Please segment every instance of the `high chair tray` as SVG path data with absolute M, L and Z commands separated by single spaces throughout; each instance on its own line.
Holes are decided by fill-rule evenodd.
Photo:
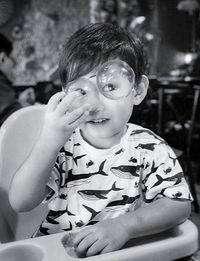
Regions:
M 58 233 L 53 235 L 38 237 L 39 238 L 28 239 L 0 245 L 0 260 L 3 261 L 71 261 L 75 260 L 110 261 L 170 261 L 193 254 L 198 248 L 198 231 L 195 225 L 190 221 L 188 220 L 175 228 L 164 233 L 149 237 L 145 237 L 138 239 L 133 239 L 129 241 L 123 249 L 109 253 L 85 258 L 81 258 L 70 256 L 63 244 L 64 238 L 70 233 L 68 232 Z

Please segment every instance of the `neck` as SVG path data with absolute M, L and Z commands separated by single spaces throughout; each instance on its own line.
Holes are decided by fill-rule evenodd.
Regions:
M 86 142 L 92 146 L 98 149 L 108 149 L 120 143 L 122 137 L 123 137 L 127 130 L 127 126 L 124 127 L 124 128 L 112 136 L 103 138 L 87 137 L 83 134 L 81 130 L 80 129 L 81 135 Z

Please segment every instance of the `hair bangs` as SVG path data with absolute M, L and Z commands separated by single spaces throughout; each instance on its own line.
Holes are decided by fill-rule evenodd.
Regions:
M 68 68 L 68 73 L 67 82 L 70 82 L 80 77 L 89 73 L 95 69 L 96 68 L 97 68 L 100 62 L 100 58 L 98 56 L 94 57 L 96 56 L 85 55 L 84 53 L 82 54 L 80 56 L 80 53 L 77 57 L 73 57 L 73 59 Z
M 64 86 L 68 83 L 99 68 L 102 64 L 112 59 L 119 59 L 127 63 L 132 68 L 135 73 L 135 79 L 137 84 L 140 81 L 141 77 L 145 72 L 145 63 L 144 58 L 143 47 L 136 35 L 121 28 L 112 24 L 100 23 L 93 24 L 87 25 L 79 30 L 70 37 L 66 43 L 64 47 L 63 52 L 60 59 L 59 68 L 59 72 L 61 81 Z

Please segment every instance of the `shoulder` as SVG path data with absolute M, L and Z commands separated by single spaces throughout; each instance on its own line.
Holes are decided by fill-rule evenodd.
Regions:
M 129 128 L 128 134 L 129 133 L 128 137 L 128 141 L 131 147 L 134 147 L 134 149 L 143 154 L 147 156 L 148 155 L 153 158 L 166 158 L 170 155 L 174 158 L 174 154 L 171 148 L 167 142 L 162 138 L 158 135 L 149 129 L 136 125 L 132 124 L 128 124 Z
M 158 143 L 163 142 L 165 142 L 163 138 L 162 138 L 154 132 L 151 130 L 147 128 L 145 128 L 141 126 L 133 124 L 128 124 L 129 132 L 129 137 L 130 137 L 135 140 L 147 142 L 150 141 Z
M 68 140 L 64 145 L 62 149 L 60 151 L 60 155 L 67 157 L 73 157 L 80 156 L 80 152 L 81 154 L 83 150 L 82 141 L 80 137 L 80 134 L 78 129 L 75 129 L 72 134 Z
M 63 153 L 67 152 L 65 151 L 70 151 L 72 153 L 74 152 L 74 148 L 75 146 L 77 150 L 81 145 L 79 139 L 78 140 L 77 130 L 74 130 L 72 134 L 68 140 L 64 145 L 60 152 Z

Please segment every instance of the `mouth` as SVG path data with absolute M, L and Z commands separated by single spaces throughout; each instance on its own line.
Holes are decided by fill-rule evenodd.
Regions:
M 102 125 L 108 122 L 110 120 L 106 118 L 101 118 L 99 119 L 93 119 L 87 122 L 90 124 L 95 125 Z

